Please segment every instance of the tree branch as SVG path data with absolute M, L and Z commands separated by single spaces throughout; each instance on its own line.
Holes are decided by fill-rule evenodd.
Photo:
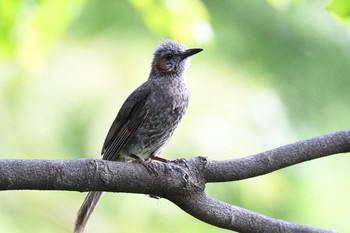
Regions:
M 273 149 L 265 152 L 250 156 L 233 160 L 217 161 L 209 161 L 204 174 L 206 182 L 214 182 L 235 181 L 267 174 L 280 169 L 303 162 L 331 155 L 341 153 L 350 152 L 350 130 L 345 130 L 297 142 Z
M 255 232 L 264 233 L 278 232 L 289 233 L 301 232 L 314 233 L 326 233 L 336 232 L 331 230 L 311 227 L 303 225 L 288 222 L 277 219 L 270 218 L 260 214 L 235 206 L 219 201 L 209 196 L 205 193 L 198 193 L 198 195 L 181 197 L 181 198 L 171 200 L 182 209 L 191 215 L 207 223 L 223 228 L 240 232 L 251 233 L 257 233 Z
M 150 194 L 156 195 L 168 199 L 193 216 L 205 222 L 219 227 L 242 232 L 334 232 L 334 231 L 295 224 L 271 218 L 217 200 L 205 194 L 205 183 L 210 182 L 217 182 L 238 180 L 266 174 L 279 169 L 299 163 L 333 154 L 350 152 L 350 129 L 331 134 L 295 143 L 274 149 L 266 152 L 243 158 L 233 160 L 219 161 L 209 160 L 203 157 L 188 159 L 186 164 L 178 163 L 156 163 L 157 169 L 157 174 L 150 174 L 140 163 L 127 163 L 88 159 L 72 160 L 0 160 L 0 190 L 17 190 L 24 189 L 47 190 L 95 191 L 124 192 Z

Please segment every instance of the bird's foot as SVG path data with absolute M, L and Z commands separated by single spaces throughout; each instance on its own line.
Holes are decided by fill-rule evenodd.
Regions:
M 151 157 L 152 160 L 161 161 L 159 162 L 168 163 L 174 163 L 178 165 L 179 164 L 183 164 L 187 167 L 185 168 L 188 168 L 187 160 L 184 158 L 180 158 L 173 160 L 168 160 L 164 158 L 156 156 Z
M 152 160 L 151 159 L 145 160 L 142 158 L 137 159 L 132 161 L 135 162 L 139 163 L 145 167 L 150 174 L 154 174 L 157 175 L 158 173 L 158 166 L 156 162 L 152 162 Z
M 188 168 L 188 164 L 186 159 L 184 158 L 178 158 L 178 159 L 167 161 L 170 162 L 174 163 L 178 165 L 182 164 L 187 168 Z
M 188 167 L 187 160 L 184 158 L 180 158 L 173 160 L 168 160 L 164 158 L 156 156 L 152 156 L 151 159 L 152 160 L 154 160 L 162 162 L 166 164 L 167 163 L 175 163 L 177 165 L 183 164 L 187 169 Z

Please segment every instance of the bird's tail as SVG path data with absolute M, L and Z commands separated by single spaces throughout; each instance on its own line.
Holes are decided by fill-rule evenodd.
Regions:
M 77 214 L 77 218 L 75 223 L 74 232 L 75 233 L 82 233 L 87 222 L 90 216 L 97 204 L 103 193 L 104 192 L 97 192 L 93 191 L 95 192 L 89 192 L 86 197 L 84 201 Z

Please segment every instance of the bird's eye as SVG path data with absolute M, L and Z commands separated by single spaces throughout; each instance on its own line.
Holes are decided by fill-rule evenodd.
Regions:
M 166 56 L 165 54 L 165 59 L 168 61 L 172 59 L 173 57 L 173 55 L 171 54 L 167 54 Z

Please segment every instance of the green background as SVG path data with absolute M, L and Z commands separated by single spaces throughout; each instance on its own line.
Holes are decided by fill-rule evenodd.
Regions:
M 347 1 L 291 0 L 248 1 L 242 0 L 203 1 L 193 0 L 164 1 L 148 0 L 113 1 L 109 0 L 44 0 L 38 1 L 0 0 L 0 158 L 64 159 L 99 158 L 103 140 L 120 106 L 131 91 L 147 79 L 153 51 L 164 38 L 176 39 L 190 47 L 202 47 L 205 51 L 193 57 L 186 77 L 191 93 L 191 102 L 187 113 L 162 156 L 171 159 L 204 155 L 212 159 L 232 159 L 257 153 L 296 141 L 349 128 L 350 72 L 350 36 L 348 24 L 350 7 Z M 218 199 L 279 219 L 346 232 L 349 228 L 348 218 L 350 214 L 349 158 L 344 154 L 321 159 L 287 168 L 262 177 L 236 182 L 208 184 L 207 191 Z M 108 193 L 104 197 L 87 225 L 86 232 L 228 232 L 199 221 L 188 215 L 167 200 L 155 200 L 144 195 Z M 0 232 L 71 232 L 76 213 L 85 197 L 85 193 L 56 191 L 0 191 Z

